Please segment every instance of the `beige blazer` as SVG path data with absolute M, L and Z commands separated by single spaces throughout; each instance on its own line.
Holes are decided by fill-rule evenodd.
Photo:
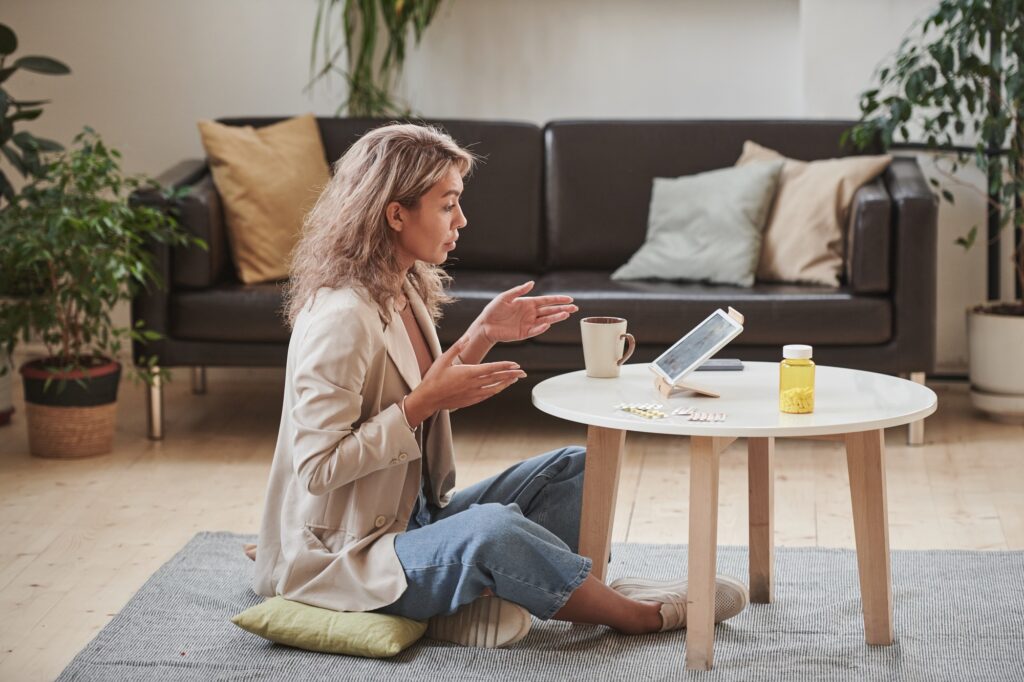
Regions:
M 339 611 L 367 611 L 392 603 L 400 597 L 408 584 L 394 548 L 394 537 L 405 530 L 421 481 L 421 458 L 426 454 L 431 502 L 442 507 L 448 503 L 456 479 L 448 410 L 439 411 L 428 420 L 427 441 L 421 450 L 418 435 L 407 427 L 398 402 L 421 382 L 418 361 L 400 316 L 395 313 L 390 324 L 383 324 L 378 307 L 362 288 L 321 289 L 298 315 L 290 338 L 280 430 L 268 484 L 256 561 L 254 589 L 260 596 L 276 596 Z M 403 287 L 435 360 L 441 351 L 435 328 L 424 303 L 408 281 Z

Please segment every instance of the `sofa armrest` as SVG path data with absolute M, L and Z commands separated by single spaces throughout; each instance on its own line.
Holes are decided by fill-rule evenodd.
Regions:
M 200 159 L 180 162 L 156 178 L 162 186 L 177 189 L 188 187 L 188 193 L 175 203 L 175 208 L 181 226 L 194 236 L 203 240 L 207 245 L 207 250 L 195 246 L 173 247 L 171 256 L 169 284 L 175 287 L 194 288 L 204 288 L 214 285 L 221 277 L 224 270 L 229 264 L 225 221 L 220 197 L 215 187 L 206 161 Z M 169 211 L 171 207 L 157 197 L 145 195 L 144 200 L 151 205 L 164 205 Z
M 148 246 L 153 255 L 153 266 L 164 284 L 163 288 L 152 283 L 141 289 L 131 300 L 131 322 L 133 329 L 139 321 L 144 322 L 145 328 L 159 333 L 163 336 L 167 336 L 169 329 L 169 294 L 167 290 L 170 273 L 170 249 L 167 244 L 151 241 Z M 142 357 L 152 355 L 161 355 L 165 341 L 161 339 L 153 341 L 143 342 L 132 340 L 132 356 L 136 365 L 143 365 Z
M 188 159 L 179 162 L 156 177 L 156 181 L 162 186 L 176 189 L 185 186 L 193 184 L 203 176 L 208 173 L 207 164 L 204 159 Z
M 884 176 L 893 206 L 892 221 L 894 234 L 893 245 L 894 251 L 892 281 L 894 312 L 894 333 L 899 339 L 899 365 L 904 372 L 920 371 L 933 372 L 935 367 L 936 335 L 937 241 L 938 203 L 914 157 L 895 157 Z
M 174 286 L 171 246 L 151 240 L 147 246 L 153 255 L 153 267 L 160 279 L 161 286 L 151 283 L 141 289 L 131 301 L 131 316 L 133 327 L 139 320 L 144 321 L 146 328 L 166 336 L 169 330 L 169 290 Z M 205 160 L 187 160 L 179 163 L 157 176 L 156 180 L 161 186 L 177 189 L 191 185 L 209 173 Z M 181 211 L 182 206 L 174 204 L 161 193 L 153 190 L 137 191 L 131 198 L 132 203 L 149 206 L 165 211 L 176 210 L 180 223 L 188 229 L 188 214 Z M 138 365 L 143 355 L 160 355 L 164 341 L 158 340 L 145 343 L 133 341 L 133 358 Z
M 174 247 L 171 261 L 173 286 L 188 288 L 207 288 L 218 282 L 229 263 L 227 248 L 226 228 L 220 196 L 216 190 L 211 175 L 207 172 L 192 184 L 189 192 L 179 203 L 178 210 L 181 223 L 191 234 L 202 239 L 208 245 L 206 250 L 193 245 Z
M 846 261 L 847 284 L 854 293 L 863 294 L 887 293 L 891 288 L 891 265 L 890 254 L 892 202 L 883 180 L 879 177 L 865 184 L 856 192 L 851 209 L 847 237 Z

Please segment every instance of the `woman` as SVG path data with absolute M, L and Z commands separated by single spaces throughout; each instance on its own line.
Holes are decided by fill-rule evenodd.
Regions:
M 456 492 L 449 412 L 488 399 L 526 375 L 515 362 L 481 362 L 493 344 L 535 337 L 578 310 L 569 296 L 527 297 L 532 281 L 496 296 L 457 342 L 442 354 L 435 329 L 449 278 L 441 268 L 467 223 L 458 201 L 474 158 L 440 130 L 418 125 L 389 125 L 368 132 L 336 163 L 334 175 L 309 215 L 294 258 L 286 305 L 291 332 L 282 418 L 261 527 L 254 588 L 262 596 L 278 596 L 330 609 L 390 613 L 429 621 L 428 635 L 464 644 L 503 647 L 526 635 L 533 616 L 606 625 L 631 635 L 685 627 L 685 584 L 624 579 L 612 588 L 590 575 L 591 560 L 577 554 L 585 449 L 569 446 L 526 460 L 493 477 Z M 748 602 L 745 587 L 731 581 L 719 581 L 717 620 L 737 614 Z

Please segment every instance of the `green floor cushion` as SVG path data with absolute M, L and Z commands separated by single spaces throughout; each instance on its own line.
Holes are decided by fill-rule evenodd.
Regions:
M 269 599 L 233 617 L 232 622 L 247 631 L 277 643 L 312 651 L 377 658 L 394 656 L 424 635 L 427 623 L 402 617 L 375 613 L 339 612 L 290 601 L 278 596 Z

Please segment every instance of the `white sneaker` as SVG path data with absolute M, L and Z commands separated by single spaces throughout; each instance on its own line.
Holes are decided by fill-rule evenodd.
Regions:
M 634 600 L 659 602 L 663 604 L 662 615 L 666 624 L 682 621 L 681 627 L 685 626 L 685 611 L 687 588 L 687 580 L 671 581 L 657 581 L 641 578 L 625 577 L 613 581 L 610 585 L 614 590 Z M 719 575 L 716 579 L 714 623 L 718 623 L 733 617 L 743 611 L 749 603 L 749 592 L 744 584 L 731 577 Z M 672 611 L 671 615 L 666 615 L 666 607 L 671 607 Z
M 461 645 L 488 648 L 498 648 L 513 644 L 524 638 L 530 630 L 532 619 L 530 613 L 524 608 L 512 602 L 493 596 L 483 596 L 462 607 L 452 614 L 432 617 L 428 621 L 426 636 L 435 639 L 453 642 Z

